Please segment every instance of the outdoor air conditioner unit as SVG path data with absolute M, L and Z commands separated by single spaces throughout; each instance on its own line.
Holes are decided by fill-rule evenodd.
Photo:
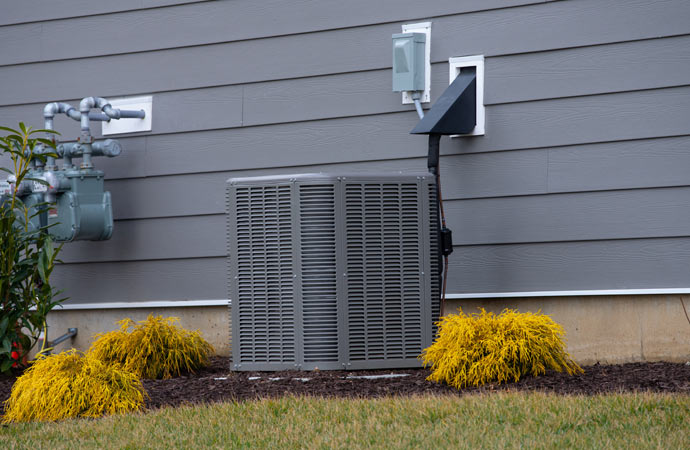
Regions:
M 431 344 L 439 311 L 440 266 L 438 244 L 438 219 L 434 175 L 364 175 L 301 174 L 288 176 L 229 179 L 227 199 L 233 370 L 352 369 L 419 367 L 418 355 Z

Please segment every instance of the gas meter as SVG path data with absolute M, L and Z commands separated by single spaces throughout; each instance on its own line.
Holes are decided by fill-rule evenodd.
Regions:
M 17 187 L 15 177 L 11 176 L 5 181 L 0 182 L 0 196 L 10 195 L 13 189 L 28 209 L 36 211 L 38 206 L 48 204 L 48 208 L 41 208 L 42 212 L 30 218 L 30 227 L 34 229 L 49 226 L 48 232 L 55 241 L 64 242 L 79 240 L 107 240 L 112 236 L 113 228 L 112 206 L 110 193 L 104 190 L 104 172 L 94 168 L 91 157 L 115 157 L 121 153 L 121 145 L 117 140 L 109 139 L 95 142 L 90 132 L 90 120 L 105 121 L 123 118 L 144 118 L 144 111 L 126 111 L 113 108 L 104 98 L 88 97 L 81 101 L 79 111 L 67 103 L 48 103 L 44 109 L 45 129 L 52 130 L 54 114 L 61 113 L 81 122 L 81 133 L 77 142 L 56 144 L 54 150 L 39 146 L 33 150 L 35 155 L 54 154 L 43 159 L 35 158 L 29 163 L 31 168 L 25 180 Z M 82 159 L 79 167 L 73 163 L 76 158 Z M 59 169 L 55 159 L 62 159 L 62 165 Z M 91 111 L 92 108 L 100 108 L 102 113 Z M 55 140 L 51 133 L 49 138 Z

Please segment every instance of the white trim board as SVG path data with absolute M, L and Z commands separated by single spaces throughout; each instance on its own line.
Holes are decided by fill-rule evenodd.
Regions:
M 230 300 L 226 299 L 208 299 L 206 300 L 191 300 L 169 301 L 154 301 L 132 302 L 118 302 L 96 303 L 63 304 L 56 307 L 54 311 L 67 310 L 80 310 L 103 309 L 127 309 L 156 308 L 184 307 L 207 306 L 226 306 L 230 305 Z
M 468 299 L 491 298 L 511 298 L 534 297 L 552 297 L 575 296 L 606 296 L 629 295 L 658 295 L 681 294 L 690 294 L 690 287 L 686 288 L 673 288 L 651 289 L 625 289 L 603 290 L 583 290 L 561 291 L 543 291 L 521 292 L 476 293 L 458 294 L 452 293 L 446 295 L 446 299 Z
M 555 297 L 576 296 L 606 296 L 629 295 L 659 295 L 690 294 L 690 287 L 685 288 L 634 289 L 594 290 L 550 291 L 505 292 L 489 293 L 448 293 L 445 298 L 449 300 L 470 299 L 495 298 Z M 155 301 L 131 302 L 85 303 L 60 305 L 54 310 L 87 310 L 110 309 L 129 309 L 184 307 L 207 306 L 231 306 L 231 299 L 208 299 L 203 300 Z

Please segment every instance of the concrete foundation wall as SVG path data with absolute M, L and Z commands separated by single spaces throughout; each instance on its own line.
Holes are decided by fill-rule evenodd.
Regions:
M 686 318 L 681 301 L 682 297 L 686 307 L 690 309 L 690 295 L 646 295 L 640 296 L 542 297 L 457 300 L 447 301 L 446 314 L 456 311 L 459 306 L 466 313 L 474 313 L 481 307 L 497 313 L 506 308 L 516 309 L 522 312 L 542 312 L 564 327 L 566 333 L 568 352 L 580 364 L 607 363 L 618 363 L 659 360 L 685 362 L 690 360 L 690 324 Z
M 74 340 L 61 343 L 54 349 L 55 353 L 73 347 L 83 351 L 88 349 L 92 342 L 95 334 L 120 329 L 116 322 L 125 318 L 130 318 L 135 321 L 144 320 L 150 314 L 161 315 L 165 317 L 176 317 L 180 319 L 179 325 L 187 329 L 200 331 L 202 335 L 214 348 L 218 355 L 230 356 L 230 323 L 229 310 L 227 306 L 206 306 L 200 307 L 141 308 L 121 309 L 59 310 L 52 311 L 48 317 L 49 339 L 53 339 L 67 332 L 68 327 L 78 327 L 78 335 Z
M 536 312 L 540 310 L 562 325 L 566 331 L 568 350 L 576 361 L 583 364 L 665 360 L 683 362 L 690 360 L 690 324 L 686 318 L 680 299 L 684 300 L 686 308 L 690 308 L 690 296 L 668 295 L 632 296 L 547 297 L 449 300 L 446 305 L 446 313 L 455 312 L 459 306 L 467 313 L 477 312 L 479 307 L 498 313 L 505 308 Z M 79 334 L 74 341 L 61 344 L 56 351 L 73 347 L 85 351 L 91 344 L 93 335 L 117 329 L 116 321 L 129 317 L 134 320 L 143 320 L 150 313 L 179 317 L 181 326 L 190 329 L 199 329 L 220 355 L 229 356 L 231 351 L 230 321 L 228 308 L 224 306 L 194 307 L 73 310 L 53 311 L 49 316 L 50 337 L 54 338 L 66 332 L 68 327 L 79 327 Z

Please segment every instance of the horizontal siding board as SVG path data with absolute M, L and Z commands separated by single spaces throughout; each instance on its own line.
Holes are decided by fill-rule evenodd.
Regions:
M 313 121 L 296 124 L 285 124 L 141 137 L 122 137 L 123 152 L 119 157 L 105 161 L 99 158 L 95 164 L 113 178 L 240 170 L 418 157 L 426 155 L 426 138 L 407 134 L 418 121 L 413 112 Z M 596 142 L 619 141 L 690 134 L 690 87 L 676 88 L 489 106 L 487 110 L 487 136 L 475 138 L 444 139 L 441 147 L 444 154 L 461 154 L 585 144 Z M 557 165 L 559 152 L 573 153 L 574 149 L 552 150 Z M 556 181 L 551 181 L 553 189 L 559 189 Z M 675 168 L 676 179 L 683 176 Z M 620 178 L 621 174 L 612 174 L 612 179 Z M 644 144 L 632 143 L 630 149 Z M 593 146 L 595 152 L 601 147 Z
M 690 87 L 680 87 L 665 89 L 620 93 L 499 105 L 486 108 L 486 135 L 478 139 L 466 138 L 454 139 L 446 152 L 476 152 L 567 145 L 630 139 L 638 139 L 689 134 L 690 123 L 687 119 L 690 113 Z
M 690 238 L 676 238 L 557 243 L 497 245 L 458 247 L 450 259 L 448 293 L 512 292 L 556 290 L 609 289 L 640 289 L 686 287 L 690 273 L 686 263 L 690 255 Z M 87 303 L 117 301 L 180 300 L 226 298 L 226 257 L 211 258 L 115 263 L 64 264 L 56 269 L 54 281 L 57 287 L 64 289 L 70 303 Z
M 83 262 L 124 261 L 204 257 L 225 255 L 226 241 L 226 226 L 224 214 L 211 216 L 194 216 L 163 219 L 149 219 L 133 221 L 116 221 L 112 238 L 107 241 L 79 241 L 66 245 L 60 255 L 60 259 L 66 263 Z
M 548 192 L 616 189 L 645 187 L 690 185 L 690 136 L 597 144 L 549 149 L 548 162 Z
M 39 38 L 41 33 L 42 28 L 41 24 L 29 24 L 25 25 L 10 27 L 0 27 L 0 66 L 18 63 L 24 61 L 39 61 L 42 59 L 41 54 L 41 42 Z M 7 8 L 0 8 L 3 16 Z M 12 2 L 22 4 L 23 2 Z
M 79 97 L 85 92 L 97 92 L 103 96 L 122 95 L 264 81 L 387 68 L 391 65 L 390 35 L 400 31 L 400 25 L 394 23 L 246 41 L 136 53 L 0 67 L 0 101 L 5 105 L 47 101 L 57 98 Z M 447 61 L 448 57 L 464 54 L 482 54 L 490 56 L 539 51 L 690 33 L 690 3 L 681 0 L 617 2 L 606 8 L 598 1 L 587 0 L 580 2 L 561 2 L 442 17 L 434 20 L 432 58 L 434 62 Z M 61 84 L 45 83 L 45 73 L 60 73 Z M 587 33 L 582 32 L 581 23 L 587 23 Z M 15 87 L 20 82 L 25 88 L 20 90 Z
M 437 50 L 454 53 L 459 50 L 452 38 L 462 38 L 463 51 L 477 52 L 470 43 L 477 40 L 490 49 L 499 45 L 505 46 L 505 36 L 521 36 L 516 41 L 532 44 L 538 49 L 571 47 L 574 34 L 579 39 L 585 38 L 578 24 L 588 23 L 587 41 L 576 46 L 685 33 L 687 29 L 682 20 L 688 10 L 680 0 L 669 0 L 652 2 L 607 0 L 584 0 L 576 2 L 511 2 L 504 0 L 461 2 L 446 0 L 442 2 L 422 2 L 386 0 L 374 4 L 360 0 L 353 2 L 324 1 L 305 5 L 276 0 L 269 3 L 246 1 L 214 2 L 55 21 L 44 23 L 41 32 L 29 35 L 30 43 L 44 49 L 39 59 L 18 55 L 2 64 L 24 63 L 40 60 L 58 60 L 203 45 L 335 29 L 352 28 L 400 21 L 433 20 L 434 58 L 448 59 Z M 74 40 L 74 30 L 80 30 L 90 35 L 90 39 Z M 525 6 L 520 8 L 501 8 L 505 6 Z M 381 44 L 372 40 L 370 45 Z
M 555 59 L 550 52 L 486 59 L 486 105 L 584 95 L 670 87 L 690 84 L 686 75 L 690 70 L 690 35 L 680 38 L 673 38 L 564 50 Z M 252 125 L 404 111 L 412 108 L 401 103 L 399 94 L 390 93 L 391 78 L 390 71 L 386 69 L 293 80 L 287 80 L 250 84 L 244 88 L 244 125 Z M 432 65 L 432 105 L 448 85 L 448 66 L 445 62 Z M 560 69 L 559 62 L 568 59 L 575 67 Z M 538 65 L 533 74 L 521 75 L 531 71 L 532 61 L 547 61 Z
M 400 94 L 391 91 L 391 70 L 375 70 L 318 77 L 258 83 L 246 85 L 244 89 L 244 125 L 253 125 L 299 121 L 414 110 L 411 105 L 402 105 Z M 448 72 L 447 65 L 434 65 L 432 72 L 433 84 L 431 90 L 435 99 L 448 84 Z
M 105 187 L 112 193 L 113 212 L 116 219 L 124 219 L 213 214 L 222 214 L 225 210 L 225 182 L 232 177 L 244 177 L 316 172 L 329 173 L 375 173 L 379 174 L 406 173 L 426 173 L 426 157 L 377 161 L 348 162 L 336 164 L 325 164 L 294 167 L 280 167 L 267 169 L 230 171 L 215 173 L 193 174 L 130 179 L 108 180 Z M 544 193 L 546 188 L 547 152 L 542 150 L 521 151 L 463 155 L 449 155 L 442 157 L 441 166 L 444 198 L 483 197 L 537 193 Z M 179 198 L 192 198 L 194 202 L 181 202 Z
M 43 54 L 37 58 L 19 55 L 9 63 L 62 59 L 134 52 L 244 40 L 359 26 L 452 14 L 542 2 L 535 0 L 512 1 L 508 0 L 477 0 L 458 2 L 454 0 L 419 2 L 408 0 L 380 0 L 374 3 L 364 0 L 337 1 L 296 1 L 274 0 L 257 2 L 253 0 L 208 2 L 174 7 L 129 11 L 121 13 L 53 21 L 42 24 L 42 31 L 30 36 L 43 50 Z M 89 39 L 74 40 L 74 29 L 89 35 Z
M 690 258 L 690 238 L 651 239 L 529 244 L 516 244 L 458 247 L 450 257 L 448 284 L 448 293 L 511 292 L 574 290 L 681 288 L 687 287 L 690 271 L 687 262 Z
M 186 90 L 158 93 L 153 97 L 152 132 L 140 133 L 146 135 L 210 129 L 242 127 L 242 86 L 226 86 L 221 88 L 209 88 L 193 90 Z M 43 103 L 32 103 L 32 104 L 4 107 L 0 107 L 0 123 L 17 125 L 20 121 L 35 128 L 43 128 Z M 61 133 L 60 138 L 63 141 L 75 140 L 79 135 L 80 129 L 79 122 L 72 120 L 62 114 L 55 117 L 53 128 Z M 97 138 L 102 137 L 100 122 L 92 122 L 92 135 Z M 80 99 L 65 100 L 74 107 L 78 109 Z
M 450 271 L 448 281 L 448 293 L 509 292 L 597 289 L 639 289 L 685 287 L 690 273 L 686 263 L 690 255 L 690 238 L 557 243 L 525 245 L 521 244 L 459 247 L 450 258 Z M 66 290 L 64 295 L 70 296 L 69 303 L 86 303 L 118 301 L 181 300 L 226 297 L 226 261 L 224 257 L 198 259 L 120 263 L 66 264 L 57 267 L 54 280 L 57 286 Z
M 420 156 L 426 153 L 426 138 L 419 136 L 410 136 L 409 132 L 418 120 L 414 114 L 401 114 L 348 118 L 276 125 L 157 136 L 148 138 L 145 164 L 150 175 L 262 168 L 368 160 Z
M 194 3 L 207 0 L 119 0 L 115 1 L 107 0 L 35 0 L 27 1 L 1 0 L 0 9 L 3 13 L 0 17 L 0 26 L 19 23 L 43 21 L 73 17 L 89 16 L 145 8 L 153 8 L 161 6 L 189 3 Z
M 540 51 L 661 37 L 688 34 L 690 9 L 690 4 L 682 0 L 578 0 L 528 6 L 522 8 L 488 11 L 437 19 L 432 26 L 432 60 L 436 62 L 446 60 L 450 57 L 480 54 L 491 56 Z
M 93 158 L 93 162 L 96 169 L 105 171 L 106 176 L 119 174 L 123 176 L 135 178 L 147 176 L 148 172 L 145 165 L 147 140 L 149 138 L 143 137 L 128 137 L 130 138 L 119 139 L 122 147 L 122 152 L 119 156 L 111 158 L 101 157 Z M 58 164 L 62 164 L 61 160 Z
M 458 245 L 470 245 L 615 239 L 690 236 L 690 187 L 648 189 L 525 196 L 485 199 L 459 200 L 444 202 L 448 224 L 454 231 L 454 242 Z
M 399 93 L 393 93 L 390 87 L 391 79 L 389 70 L 379 70 L 303 79 L 278 81 L 237 86 L 227 86 L 157 93 L 153 97 L 152 131 L 148 135 L 237 127 L 244 125 L 270 124 L 415 110 L 411 105 L 402 105 Z M 0 107 L 0 123 L 11 124 L 21 121 L 36 128 L 43 126 L 42 114 L 44 103 Z M 61 132 L 63 140 L 75 139 L 79 133 L 79 123 L 61 116 L 55 118 L 55 129 Z M 447 65 L 435 65 L 433 72 L 435 99 L 448 85 Z M 92 128 L 93 136 L 100 137 L 101 127 L 97 122 Z M 65 100 L 77 108 L 79 103 L 78 99 Z
M 155 93 L 152 132 L 146 134 L 155 134 L 312 120 L 406 111 L 412 110 L 411 105 L 402 105 L 399 94 L 390 91 L 391 78 L 390 70 L 386 69 L 277 81 Z M 688 84 L 686 73 L 690 72 L 690 36 L 574 49 L 487 59 L 487 76 L 486 85 L 487 105 L 599 93 L 660 88 Z M 12 124 L 21 120 L 35 127 L 42 126 L 42 103 L 0 107 L 0 123 Z M 448 67 L 445 62 L 432 65 L 432 105 L 448 85 Z M 63 139 L 74 139 L 78 134 L 78 123 L 61 118 L 56 120 L 56 128 L 64 132 Z M 100 132 L 100 125 L 96 124 L 94 130 L 96 137 Z M 69 100 L 72 105 L 77 106 L 79 100 Z
M 146 134 L 151 135 L 255 125 L 302 121 L 414 110 L 413 106 L 401 104 L 400 93 L 393 93 L 390 88 L 391 78 L 389 70 L 378 70 L 300 79 L 251 84 L 240 86 L 227 86 L 156 93 L 153 98 L 152 132 Z M 21 121 L 36 128 L 43 126 L 42 114 L 44 103 L 0 107 L 0 123 L 11 124 Z M 436 64 L 432 70 L 433 80 L 432 92 L 434 101 L 448 85 L 448 73 L 447 64 Z M 55 129 L 61 131 L 63 140 L 75 139 L 79 133 L 79 123 L 58 115 L 55 120 Z M 100 137 L 100 125 L 95 122 L 92 128 L 94 136 Z M 73 99 L 66 101 L 78 108 L 79 100 Z
M 225 256 L 220 258 L 169 260 L 108 263 L 64 264 L 57 266 L 51 280 L 56 288 L 65 290 L 62 295 L 69 298 L 68 303 L 98 303 L 127 301 L 131 302 L 165 300 L 221 299 L 227 298 L 227 264 Z
M 132 179 L 106 180 L 105 189 L 111 192 L 114 220 L 172 217 L 179 216 L 189 216 L 211 214 L 219 214 L 225 212 L 225 182 L 228 177 L 226 172 L 217 173 L 180 175 L 165 177 L 155 177 Z M 180 199 L 193 199 L 193 201 L 180 201 Z
M 407 134 L 418 121 L 412 112 L 305 122 L 298 125 L 286 124 L 148 137 L 146 157 L 150 175 L 246 169 L 413 157 L 426 155 L 426 138 Z M 487 108 L 487 136 L 471 138 L 444 139 L 440 148 L 446 154 L 472 153 L 582 144 L 586 143 L 685 135 L 690 133 L 690 86 L 648 91 L 498 105 Z
M 485 103 L 490 104 L 593 94 L 685 85 L 690 84 L 690 36 L 682 36 L 633 42 L 490 58 L 486 59 Z
M 531 244 L 517 244 L 459 247 L 450 258 L 448 293 L 508 292 L 607 289 L 640 289 L 686 287 L 690 273 L 686 263 L 690 255 L 690 238 L 675 238 Z M 211 298 L 226 298 L 226 262 L 225 257 L 212 258 L 110 263 L 63 264 L 56 269 L 54 281 L 58 288 L 64 289 L 71 303 L 87 303 L 113 301 L 177 300 Z
M 614 191 L 449 201 L 445 203 L 448 226 L 455 231 L 455 245 L 471 245 L 596 240 L 690 236 L 690 187 L 658 189 Z M 103 242 L 76 242 L 65 247 L 60 258 L 66 262 L 91 262 L 166 259 L 221 256 L 225 254 L 225 214 L 219 213 L 212 215 L 117 221 L 113 239 Z
M 690 186 L 690 151 L 690 136 L 615 142 L 542 149 L 455 155 L 446 155 L 441 158 L 441 171 L 444 198 L 448 200 L 568 192 L 683 186 Z M 134 179 L 130 178 L 107 181 L 106 188 L 112 192 L 114 216 L 118 219 L 162 217 L 224 213 L 225 182 L 228 178 L 314 172 L 335 173 L 423 173 L 426 169 L 426 158 L 413 158 L 283 167 L 155 177 Z M 179 198 L 193 198 L 194 202 L 180 202 Z M 108 168 L 107 175 L 119 172 Z
M 191 130 L 238 127 L 243 125 L 243 88 L 239 86 L 230 86 L 221 88 L 209 88 L 201 90 L 190 90 L 155 94 L 152 118 L 152 131 L 159 133 L 170 133 Z

